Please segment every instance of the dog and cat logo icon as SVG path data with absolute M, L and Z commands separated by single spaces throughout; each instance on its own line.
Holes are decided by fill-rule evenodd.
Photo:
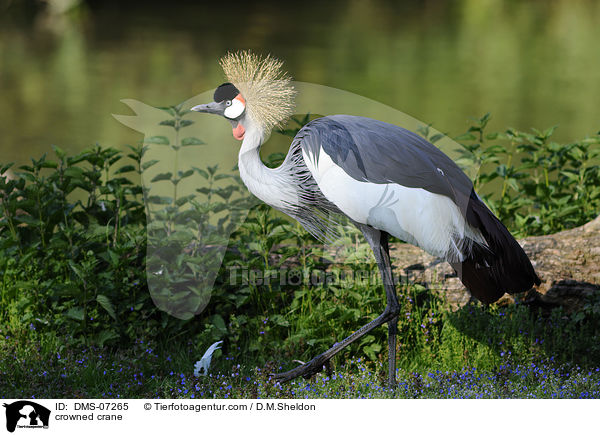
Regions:
M 21 400 L 8 404 L 2 404 L 6 409 L 6 427 L 9 432 L 14 432 L 16 428 L 43 428 L 47 429 L 49 424 L 50 410 L 34 402 L 25 400 Z

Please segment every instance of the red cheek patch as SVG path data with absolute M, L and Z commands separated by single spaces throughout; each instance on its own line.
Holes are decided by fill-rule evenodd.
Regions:
M 245 134 L 245 130 L 241 123 L 237 123 L 239 124 L 234 128 L 233 129 L 233 135 L 235 139 L 239 140 L 243 140 Z

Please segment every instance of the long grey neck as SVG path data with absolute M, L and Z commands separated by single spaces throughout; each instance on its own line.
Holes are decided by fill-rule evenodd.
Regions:
M 240 150 L 238 164 L 241 178 L 251 193 L 269 205 L 280 210 L 298 220 L 304 227 L 308 231 L 318 239 L 330 243 L 340 238 L 337 226 L 341 223 L 340 212 L 335 205 L 328 201 L 320 190 L 305 163 L 300 141 L 293 141 L 287 156 L 281 166 L 272 170 L 265 166 L 260 158 L 259 150 L 264 138 L 262 131 L 246 128 L 246 134 Z
M 266 203 L 278 209 L 285 210 L 291 204 L 297 204 L 298 198 L 293 179 L 285 168 L 285 164 L 275 169 L 271 169 L 265 166 L 260 157 L 259 151 L 264 139 L 264 134 L 259 128 L 247 128 L 239 154 L 238 163 L 241 178 L 251 193 Z

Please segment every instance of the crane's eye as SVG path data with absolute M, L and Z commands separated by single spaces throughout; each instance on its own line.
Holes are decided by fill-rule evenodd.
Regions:
M 226 101 L 226 107 L 224 111 L 224 116 L 230 119 L 235 119 L 242 115 L 245 110 L 245 104 L 238 98 L 234 98 L 236 99 Z

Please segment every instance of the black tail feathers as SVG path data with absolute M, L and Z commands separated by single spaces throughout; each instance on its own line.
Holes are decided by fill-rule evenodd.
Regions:
M 534 284 L 539 285 L 540 281 L 528 257 L 522 248 L 502 223 L 472 191 L 466 214 L 467 221 L 471 226 L 480 230 L 487 243 L 487 247 L 474 244 L 466 259 L 461 263 L 452 263 L 453 267 L 457 272 L 462 282 L 472 295 L 484 303 L 492 303 L 499 299 L 504 293 L 517 293 L 526 291 L 532 288 Z

